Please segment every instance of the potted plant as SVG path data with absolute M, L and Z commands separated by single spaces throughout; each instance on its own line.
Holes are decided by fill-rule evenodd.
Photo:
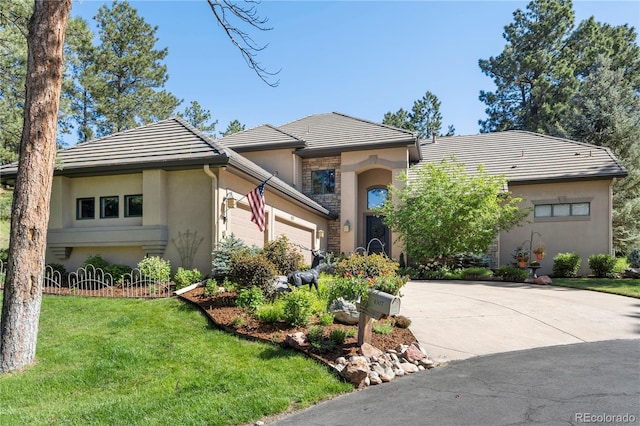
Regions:
M 538 260 L 540 260 L 544 259 L 545 255 L 545 251 L 543 247 L 539 246 L 534 249 L 533 252 Z
M 529 258 L 529 256 L 527 252 L 521 248 L 519 248 L 516 253 L 516 259 L 519 267 L 524 269 L 527 265 Z

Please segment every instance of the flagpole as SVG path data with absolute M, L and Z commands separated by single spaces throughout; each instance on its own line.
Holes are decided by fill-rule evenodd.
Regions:
M 274 173 L 269 177 L 258 185 L 256 186 L 266 185 L 267 182 L 278 175 L 278 171 L 277 171 Z M 246 198 L 247 196 L 247 194 L 245 194 L 239 199 L 235 201 L 238 202 Z

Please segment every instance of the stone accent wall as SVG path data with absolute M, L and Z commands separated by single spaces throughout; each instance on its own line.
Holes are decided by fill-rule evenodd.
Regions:
M 341 161 L 340 156 L 329 157 L 302 159 L 302 179 L 303 185 L 302 192 L 309 197 L 331 211 L 333 213 L 339 216 L 340 212 L 341 188 Z M 335 192 L 332 194 L 312 194 L 311 177 L 312 171 L 325 170 L 331 170 L 335 170 Z M 328 251 L 339 253 L 340 247 L 340 232 L 341 230 L 340 223 L 338 221 L 330 223 L 326 234 Z

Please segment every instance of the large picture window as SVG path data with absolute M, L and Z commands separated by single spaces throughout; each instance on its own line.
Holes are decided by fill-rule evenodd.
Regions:
M 78 198 L 76 201 L 76 219 L 80 220 L 93 219 L 95 218 L 95 198 Z
M 311 175 L 312 185 L 312 190 L 313 194 L 333 194 L 335 191 L 335 169 L 325 170 L 312 171 Z
M 119 196 L 108 196 L 106 197 L 100 197 L 100 218 L 119 218 Z
M 125 207 L 125 211 L 124 213 L 125 217 L 139 217 L 143 216 L 143 209 L 142 211 L 143 203 L 143 198 L 141 194 L 136 195 L 125 195 L 124 199 Z

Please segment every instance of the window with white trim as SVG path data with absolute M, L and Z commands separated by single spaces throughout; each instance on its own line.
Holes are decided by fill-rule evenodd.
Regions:
M 586 217 L 590 216 L 590 202 L 578 202 L 574 203 L 536 204 L 534 208 L 534 218 L 546 218 L 569 217 Z

